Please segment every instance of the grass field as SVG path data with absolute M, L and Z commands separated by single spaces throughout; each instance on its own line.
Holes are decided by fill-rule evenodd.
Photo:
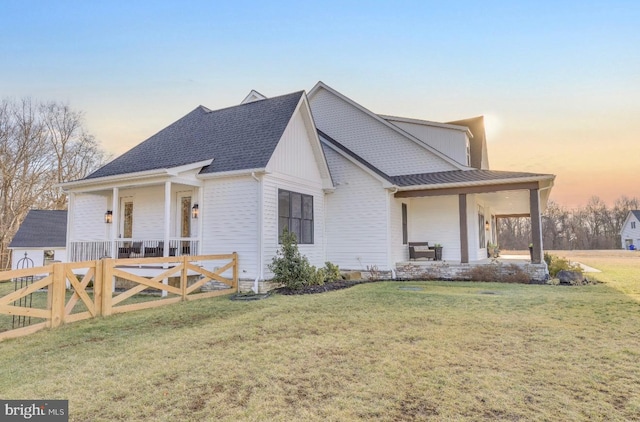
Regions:
M 640 420 L 640 258 L 640 254 L 619 261 L 597 256 L 580 258 L 586 264 L 605 270 L 597 275 L 605 284 L 578 287 L 456 282 L 384 282 L 359 285 L 345 290 L 309 296 L 273 296 L 263 301 L 235 302 L 222 297 L 75 323 L 0 344 L 0 398 L 68 399 L 72 421 L 333 420 L 608 420 Z

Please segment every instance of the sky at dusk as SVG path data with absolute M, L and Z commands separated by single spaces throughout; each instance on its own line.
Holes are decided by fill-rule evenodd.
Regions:
M 86 126 L 109 153 L 119 155 L 202 104 L 212 110 L 238 104 L 252 88 L 270 97 L 312 87 L 319 79 L 376 113 L 446 122 L 485 114 L 491 169 L 550 173 L 558 175 L 550 199 L 568 207 L 583 206 L 593 194 L 610 203 L 622 195 L 640 198 L 640 1 L 524 1 L 520 2 L 340 1 L 307 2 L 201 1 L 58 1 L 0 0 L 0 97 L 62 101 L 85 113 Z

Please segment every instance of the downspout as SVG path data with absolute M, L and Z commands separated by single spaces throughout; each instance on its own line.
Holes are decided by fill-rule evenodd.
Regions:
M 263 273 L 263 255 L 262 251 L 263 247 L 263 238 L 262 215 L 263 200 L 262 189 L 262 184 L 261 179 L 256 176 L 255 172 L 252 172 L 250 176 L 258 182 L 258 200 L 257 223 L 258 244 L 257 267 L 257 272 L 252 289 L 253 292 L 257 294 L 259 293 L 259 281 Z
M 397 276 L 392 258 L 391 233 L 391 210 L 393 195 L 398 192 L 398 187 L 393 187 L 393 191 L 389 190 L 389 195 L 387 203 L 387 214 L 388 218 L 387 225 L 387 244 L 388 264 L 391 271 L 392 279 L 396 279 Z

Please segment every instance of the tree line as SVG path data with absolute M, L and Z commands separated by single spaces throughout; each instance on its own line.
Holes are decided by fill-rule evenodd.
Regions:
M 640 209 L 640 201 L 637 197 L 631 198 L 624 196 L 618 198 L 612 206 L 607 206 L 605 202 L 597 196 L 592 196 L 585 206 L 574 209 L 569 209 L 550 200 L 546 210 L 542 216 L 542 225 L 543 247 L 548 250 L 601 249 L 621 249 L 620 232 L 625 219 L 629 211 Z M 498 242 L 501 249 L 516 250 L 527 249 L 531 238 L 530 218 L 500 218 L 497 223 L 498 227 Z
M 29 210 L 34 208 L 41 209 L 62 210 L 67 208 L 67 197 L 57 184 L 83 178 L 103 164 L 108 158 L 94 137 L 86 131 L 82 112 L 73 110 L 69 105 L 58 102 L 41 102 L 26 98 L 18 100 L 12 99 L 4 99 L 0 101 L 0 269 L 6 269 L 10 263 L 8 246 Z

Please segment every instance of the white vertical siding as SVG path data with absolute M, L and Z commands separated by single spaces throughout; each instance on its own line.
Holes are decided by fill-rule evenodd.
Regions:
M 460 130 L 450 129 L 407 122 L 391 120 L 391 123 L 414 136 L 432 147 L 463 165 L 467 166 L 467 145 L 468 139 L 466 134 Z
M 439 196 L 410 199 L 408 226 L 410 242 L 422 242 L 427 241 L 431 245 L 439 242 L 443 247 L 443 260 L 450 260 L 459 261 L 461 257 L 460 246 L 459 207 L 457 194 L 450 196 Z M 472 233 L 473 228 L 470 224 L 468 232 Z
M 62 262 L 66 262 L 66 249 L 46 248 L 31 248 L 29 249 L 12 249 L 12 269 L 18 269 L 24 267 L 18 267 L 18 264 L 24 264 L 19 261 L 25 258 L 25 252 L 28 258 L 33 261 L 33 267 L 39 267 L 44 265 L 44 250 L 54 250 L 54 260 Z M 32 265 L 29 262 L 29 267 Z
M 367 266 L 376 265 L 381 270 L 389 270 L 387 253 L 388 249 L 387 230 L 389 219 L 387 212 L 388 195 L 380 182 L 331 149 L 325 147 L 325 153 L 336 188 L 334 192 L 327 195 L 327 215 L 326 219 L 327 253 L 327 260 L 339 265 L 342 269 L 353 269 L 364 270 Z
M 292 118 L 265 169 L 269 172 L 285 174 L 294 178 L 315 183 L 320 181 L 321 177 L 311 143 L 308 131 L 308 127 L 305 122 L 299 110 Z
M 240 278 L 247 279 L 253 279 L 257 277 L 258 232 L 258 182 L 249 176 L 206 180 L 203 189 L 203 203 L 200 207 L 203 227 L 202 254 L 225 254 L 236 251 L 239 255 Z
M 324 89 L 319 89 L 310 99 L 310 104 L 317 127 L 378 168 L 390 175 L 410 174 L 452 170 L 456 167 L 369 115 Z
M 74 237 L 67 241 L 91 241 L 108 240 L 107 233 L 108 228 L 104 221 L 104 215 L 107 209 L 112 209 L 107 197 L 103 196 L 87 194 L 77 194 L 72 208 L 69 212 L 72 216 L 69 220 L 74 227 L 72 232 Z

